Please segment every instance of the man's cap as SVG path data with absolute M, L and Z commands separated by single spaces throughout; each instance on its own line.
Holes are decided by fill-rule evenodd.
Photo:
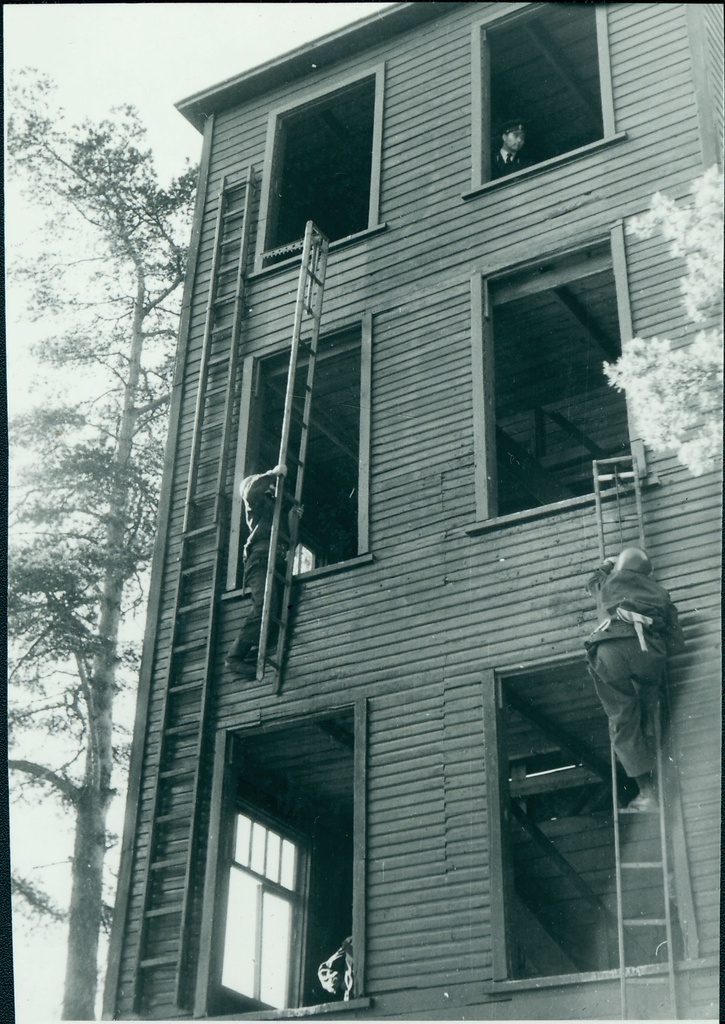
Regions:
M 500 134 L 502 135 L 513 130 L 526 130 L 526 125 L 522 118 L 509 118 L 509 119 L 502 121 L 499 130 Z

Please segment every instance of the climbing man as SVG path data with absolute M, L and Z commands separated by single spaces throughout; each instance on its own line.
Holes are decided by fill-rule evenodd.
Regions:
M 617 558 L 607 558 L 587 582 L 586 589 L 596 600 L 600 623 L 585 642 L 589 672 L 607 716 L 615 752 L 627 775 L 637 781 L 639 793 L 628 805 L 632 810 L 645 811 L 655 810 L 658 806 L 654 773 L 656 754 L 653 741 L 655 717 L 658 712 L 667 656 L 683 650 L 684 640 L 676 609 L 667 591 L 653 579 L 650 559 L 642 549 L 632 547 L 623 549 Z
M 239 486 L 249 533 L 244 549 L 244 585 L 251 593 L 251 603 L 239 634 L 226 659 L 226 666 L 237 675 L 253 675 L 254 667 L 250 656 L 258 649 L 264 602 L 265 585 L 274 512 L 277 479 L 286 476 L 286 467 L 277 464 L 271 471 L 249 476 L 243 479 Z M 279 617 L 279 600 L 282 591 L 278 584 L 274 588 L 275 601 L 273 608 L 275 619 Z M 278 567 L 284 574 L 286 545 L 279 544 Z

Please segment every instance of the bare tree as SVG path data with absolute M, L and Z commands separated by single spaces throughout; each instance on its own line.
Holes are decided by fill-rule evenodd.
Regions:
M 32 353 L 56 383 L 55 394 L 11 424 L 12 453 L 25 455 L 13 493 L 9 598 L 11 771 L 16 788 L 41 800 L 49 792 L 74 816 L 75 835 L 68 917 L 68 950 L 63 1019 L 93 1019 L 97 986 L 99 937 L 107 912 L 103 896 L 104 861 L 109 841 L 106 824 L 116 771 L 125 760 L 124 738 L 114 735 L 114 698 L 138 663 L 137 643 L 123 640 L 123 615 L 144 600 L 143 578 L 151 555 L 186 250 L 184 244 L 197 172 L 188 168 L 165 188 L 159 183 L 143 128 L 133 108 L 116 109 L 104 121 L 70 126 L 54 102 L 52 84 L 30 71 L 10 91 L 8 133 L 9 171 L 44 217 L 44 232 L 32 258 L 15 267 L 15 277 L 31 294 L 28 316 L 42 322 L 45 338 Z M 42 912 L 61 912 L 41 891 L 18 878 L 15 890 Z M 30 740 L 43 734 L 43 758 L 26 756 Z M 11 338 L 11 347 L 24 345 L 21 337 Z

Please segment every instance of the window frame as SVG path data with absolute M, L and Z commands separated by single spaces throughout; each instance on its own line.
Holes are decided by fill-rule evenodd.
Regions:
M 223 884 L 225 896 L 234 870 L 255 879 L 260 885 L 263 895 L 268 892 L 283 898 L 291 906 L 290 946 L 294 944 L 300 932 L 304 930 L 309 886 L 309 852 L 304 837 L 286 824 L 261 812 L 258 808 L 239 801 L 231 815 L 228 827 L 230 846 L 226 865 L 227 871 Z M 296 849 L 295 884 L 294 889 L 288 889 L 280 883 L 275 883 L 252 869 L 251 865 L 245 866 L 236 860 L 234 845 L 236 819 L 244 814 L 251 822 L 279 835 L 281 839 L 292 842 Z M 290 965 L 287 983 L 288 992 L 292 994 L 292 1001 L 298 1001 L 302 963 L 300 959 Z M 260 982 L 263 965 L 260 946 L 262 942 L 260 920 L 256 923 L 259 931 L 255 936 L 255 944 L 259 959 L 256 970 L 255 987 Z M 221 948 L 221 977 L 224 965 L 223 952 L 226 924 L 226 919 L 223 928 L 220 922 Z M 261 997 L 245 995 L 239 992 L 240 998 L 255 1002 L 262 1002 Z M 228 988 L 220 981 L 221 989 Z
M 534 266 L 545 260 L 584 251 L 591 246 L 608 243 L 611 251 L 611 266 L 614 278 L 621 350 L 633 339 L 633 333 L 626 263 L 624 224 L 620 220 L 606 233 L 591 237 L 557 252 L 543 252 L 533 259 L 507 265 L 486 275 L 479 271 L 471 277 L 471 345 L 473 404 L 474 481 L 477 523 L 497 524 L 544 516 L 563 508 L 568 508 L 594 501 L 592 493 L 499 516 L 497 510 L 498 496 L 494 356 L 495 350 L 488 282 L 500 279 Z M 631 410 L 625 396 L 630 449 L 637 460 L 641 477 L 646 474 L 643 445 L 637 441 Z
M 372 357 L 372 315 L 367 311 L 361 316 L 337 325 L 320 335 L 320 345 L 324 347 L 325 339 L 357 328 L 360 333 L 360 410 L 358 468 L 358 532 L 357 555 L 346 562 L 338 562 L 300 574 L 298 578 L 335 572 L 346 565 L 355 564 L 369 554 L 370 542 L 369 520 L 370 486 L 371 395 Z M 266 359 L 286 350 L 277 348 L 257 355 L 249 355 L 243 359 L 239 422 L 231 510 L 226 589 L 228 593 L 241 589 L 241 542 L 243 510 L 238 486 L 248 473 L 248 450 L 252 432 L 251 418 L 253 394 L 260 364 Z
M 471 177 L 470 192 L 465 194 L 464 198 L 495 187 L 499 187 L 549 168 L 580 157 L 626 138 L 626 133 L 616 131 L 610 53 L 607 4 L 595 4 L 595 15 L 603 130 L 601 139 L 561 154 L 495 180 L 490 178 L 492 125 L 491 117 L 490 55 L 487 31 L 513 21 L 535 17 L 547 6 L 542 3 L 523 3 L 515 5 L 517 9 L 503 16 L 492 10 L 473 24 L 471 32 Z
M 268 118 L 262 178 L 254 272 L 277 269 L 282 263 L 265 266 L 264 259 L 270 250 L 266 250 L 266 242 L 272 211 L 272 191 L 275 178 L 275 156 L 281 136 L 282 121 L 287 117 L 367 79 L 374 79 L 375 84 L 370 191 L 367 226 L 361 231 L 340 239 L 331 240 L 331 245 L 338 245 L 381 229 L 380 219 L 380 196 L 385 78 L 385 62 L 323 88 L 316 87 L 300 92 L 292 99 L 273 109 Z
M 362 697 L 350 704 L 305 716 L 273 717 L 247 728 L 221 729 L 216 735 L 212 781 L 209 828 L 194 1009 L 194 1017 L 209 1017 L 214 999 L 223 991 L 221 985 L 225 923 L 223 915 L 231 861 L 235 816 L 243 809 L 236 797 L 236 760 L 234 746 L 237 737 L 269 727 L 291 728 L 305 721 L 329 717 L 331 713 L 352 709 L 354 734 L 353 769 L 353 795 L 352 932 L 355 968 L 350 1002 L 321 1003 L 316 1008 L 323 1012 L 362 1009 L 371 1002 L 364 996 L 366 980 L 366 893 L 368 698 Z M 297 866 L 302 878 L 300 889 L 301 906 L 299 918 L 304 929 L 309 902 L 307 884 L 312 857 L 303 846 L 304 865 Z M 233 1018 L 282 1019 L 300 1015 L 300 1006 L 236 1013 Z M 291 988 L 296 977 L 298 990 L 305 959 L 303 955 L 290 964 Z M 257 808 L 253 808 L 254 818 L 264 822 L 266 816 Z M 280 823 L 269 818 L 269 826 L 279 830 Z M 294 834 L 294 827 L 285 826 L 284 830 Z
M 537 989 L 619 977 L 619 971 L 615 969 L 513 979 L 506 911 L 506 893 L 510 891 L 512 867 L 507 843 L 504 838 L 504 811 L 508 798 L 508 773 L 503 773 L 500 766 L 508 762 L 504 730 L 501 726 L 501 714 L 503 710 L 503 681 L 536 669 L 544 670 L 566 665 L 571 665 L 582 659 L 570 653 L 541 662 L 518 663 L 515 667 L 482 670 L 484 764 L 487 793 L 487 825 L 489 857 L 491 946 L 492 950 L 490 992 Z

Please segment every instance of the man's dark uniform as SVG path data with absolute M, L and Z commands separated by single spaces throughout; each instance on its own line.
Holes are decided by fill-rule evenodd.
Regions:
M 507 161 L 499 149 L 495 153 L 492 162 L 492 177 L 496 179 L 531 166 L 531 162 L 521 153 L 513 153 L 508 154 L 509 159 Z
M 600 625 L 586 640 L 588 666 L 598 695 L 607 714 L 615 751 L 628 776 L 638 779 L 654 769 L 656 758 L 651 739 L 654 714 L 658 705 L 667 655 L 683 650 L 684 640 L 676 609 L 667 591 L 648 574 L 626 569 L 615 570 L 611 561 L 606 561 L 587 582 L 587 590 L 597 601 Z
M 265 584 L 275 503 L 275 477 L 268 472 L 251 478 L 244 491 L 245 516 L 250 532 L 244 548 L 244 586 L 251 592 L 251 604 L 239 634 L 227 658 L 227 664 L 233 668 L 239 668 L 259 642 L 264 600 Z M 280 550 L 280 571 L 284 573 L 284 551 Z M 281 598 L 281 588 L 277 585 L 274 589 L 275 598 Z M 277 618 L 279 614 L 279 600 L 276 600 L 273 610 Z

